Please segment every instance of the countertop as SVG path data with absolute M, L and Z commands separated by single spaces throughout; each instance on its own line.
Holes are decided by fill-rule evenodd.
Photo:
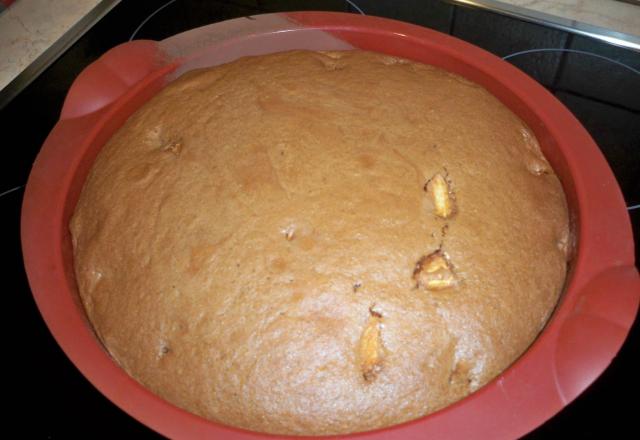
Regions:
M 9 8 L 0 13 L 0 107 L 32 81 L 38 75 L 66 49 L 119 1 L 112 0 L 19 0 L 10 4 Z
M 615 0 L 497 0 L 486 3 L 495 3 L 498 8 L 508 5 L 520 8 L 524 11 L 536 12 L 584 24 L 595 26 L 617 32 L 640 36 L 640 3 L 636 5 Z M 484 0 L 476 0 L 481 4 Z M 474 3 L 474 0 L 470 0 L 469 3 Z

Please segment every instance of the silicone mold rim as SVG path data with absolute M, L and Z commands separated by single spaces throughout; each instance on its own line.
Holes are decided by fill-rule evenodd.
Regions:
M 549 323 L 530 349 L 500 376 L 474 394 L 434 414 L 393 427 L 343 436 L 374 438 L 515 438 L 527 433 L 562 409 L 603 372 L 622 345 L 636 315 L 640 293 L 640 279 L 634 265 L 633 244 L 629 220 L 617 182 L 594 142 L 569 111 L 537 83 L 512 66 L 489 53 L 447 35 L 413 25 L 381 18 L 339 13 L 305 12 L 255 16 L 248 25 L 244 19 L 230 20 L 180 34 L 162 42 L 136 41 L 113 48 L 82 72 L 70 89 L 60 118 L 35 161 L 25 193 L 22 214 L 22 243 L 26 270 L 36 303 L 52 334 L 74 364 L 110 400 L 144 424 L 169 437 L 269 438 L 274 436 L 221 425 L 186 412 L 157 397 L 132 379 L 112 361 L 93 333 L 77 297 L 67 225 L 88 169 L 101 146 L 135 109 L 170 81 L 186 64 L 197 62 L 207 50 L 220 51 L 259 46 L 261 51 L 277 51 L 285 41 L 317 38 L 318 45 L 341 45 L 392 54 L 434 64 L 467 77 L 485 86 L 532 127 L 548 158 L 560 176 L 568 196 L 578 234 L 578 248 L 565 294 Z

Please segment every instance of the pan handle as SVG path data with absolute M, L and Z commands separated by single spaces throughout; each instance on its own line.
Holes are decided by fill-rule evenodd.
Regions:
M 632 266 L 617 266 L 604 271 L 588 282 L 582 289 L 572 310 L 564 320 L 558 334 L 555 349 L 555 366 L 556 386 L 563 400 L 567 403 L 573 400 L 593 382 L 609 365 L 620 349 L 634 323 L 640 299 L 640 277 L 636 268 Z
M 61 114 L 61 119 L 77 118 L 99 110 L 112 103 L 129 90 L 134 85 L 163 65 L 163 58 L 157 42 L 149 40 L 138 40 L 119 45 L 111 49 L 82 71 L 74 81 L 65 99 Z

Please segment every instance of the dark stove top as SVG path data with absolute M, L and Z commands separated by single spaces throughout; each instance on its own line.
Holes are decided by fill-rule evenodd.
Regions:
M 50 335 L 34 303 L 24 273 L 19 238 L 19 220 L 22 192 L 20 188 L 0 197 L 0 207 L 5 226 L 2 249 L 9 305 L 5 309 L 5 364 L 8 371 L 9 394 L 4 394 L 10 410 L 8 432 L 18 432 L 24 438 L 159 438 L 156 434 L 121 411 L 100 394 L 72 365 Z M 628 205 L 640 205 L 640 75 L 602 60 L 574 53 L 542 53 L 515 57 L 512 62 L 542 83 L 576 115 L 598 143 L 618 179 Z M 124 1 L 117 6 L 0 112 L 4 158 L 1 162 L 0 193 L 24 184 L 35 156 L 58 117 L 66 91 L 77 74 L 108 49 L 127 40 L 142 21 L 165 1 Z M 366 14 L 384 16 L 411 22 L 457 36 L 501 56 L 526 49 L 550 47 L 584 50 L 618 60 L 640 70 L 640 54 L 576 35 L 484 11 L 436 0 L 354 0 Z M 525 438 L 530 439 L 565 438 L 628 438 L 636 431 L 637 405 L 632 404 L 639 391 L 637 376 L 640 325 L 636 322 L 623 348 L 607 370 L 588 390 L 556 416 Z M 303 2 L 292 0 L 177 0 L 159 12 L 144 25 L 136 37 L 158 40 L 188 29 L 239 16 L 295 9 L 355 11 L 343 0 L 315 0 Z M 640 234 L 640 209 L 630 211 L 634 230 L 637 260 Z

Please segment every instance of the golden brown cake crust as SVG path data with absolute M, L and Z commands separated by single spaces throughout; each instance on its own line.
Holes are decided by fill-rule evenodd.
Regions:
M 71 223 L 77 279 L 83 303 L 96 331 L 113 357 L 142 384 L 180 407 L 227 424 L 274 433 L 328 434 L 367 430 L 416 418 L 457 400 L 495 377 L 527 348 L 544 325 L 564 284 L 566 261 L 560 245 L 569 225 L 563 192 L 526 125 L 483 88 L 435 68 L 382 55 L 358 51 L 322 53 L 299 51 L 243 59 L 211 69 L 190 72 L 168 86 L 129 119 L 101 152 L 87 180 Z

